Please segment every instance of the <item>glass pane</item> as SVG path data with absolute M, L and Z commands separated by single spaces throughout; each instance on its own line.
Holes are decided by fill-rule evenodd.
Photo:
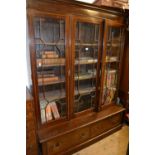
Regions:
M 65 75 L 65 22 L 63 19 L 45 18 L 36 17 L 34 20 L 35 34 L 35 41 L 37 72 L 38 82 L 39 98 L 40 102 L 41 118 L 42 123 L 44 123 L 55 120 L 60 119 L 63 117 L 66 117 L 66 96 L 65 92 L 66 86 L 65 80 L 66 82 Z
M 104 76 L 104 89 L 102 97 L 102 103 L 106 105 L 112 103 L 112 102 L 116 102 L 117 97 L 118 83 L 119 72 L 120 60 L 121 54 L 123 47 L 123 29 L 119 27 L 109 27 L 108 32 L 107 42 L 106 47 L 106 60 Z
M 87 23 L 81 22 L 77 22 L 76 27 L 76 33 L 75 52 L 75 71 L 74 75 L 75 81 L 74 100 L 74 112 L 79 112 L 88 109 L 93 108 L 95 103 L 96 89 L 96 74 L 98 58 L 98 54 L 99 34 L 99 25 L 97 24 Z

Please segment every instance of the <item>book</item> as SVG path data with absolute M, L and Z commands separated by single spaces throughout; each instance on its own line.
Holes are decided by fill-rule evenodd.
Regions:
M 42 54 L 42 58 L 44 59 L 48 58 L 46 59 L 53 58 L 58 58 L 60 56 L 54 51 L 44 51 Z
M 59 119 L 60 118 L 60 114 L 59 114 L 57 106 L 55 102 L 51 102 L 50 105 L 53 115 L 55 119 Z
M 105 104 L 110 104 L 112 101 L 114 97 L 116 89 L 105 89 L 104 91 L 103 100 Z
M 44 65 L 48 65 L 61 64 L 65 64 L 65 59 L 63 58 L 59 58 L 57 59 L 37 59 L 37 66 L 39 66 L 39 67 L 43 65 L 44 67 Z
M 47 103 L 47 101 L 45 100 L 40 100 L 40 104 L 41 114 L 41 122 L 44 123 L 46 122 L 46 117 L 45 110 Z
M 56 51 L 44 51 L 43 53 L 46 55 L 57 54 Z
M 51 105 L 49 103 L 46 107 L 46 120 L 49 121 L 53 119 L 51 109 Z
M 116 87 L 117 81 L 117 70 L 112 69 L 114 70 L 110 69 L 112 70 L 107 70 L 105 71 L 104 80 L 104 85 L 107 85 L 105 86 L 109 88 L 112 87 Z
M 56 76 L 52 76 L 54 77 L 48 77 L 38 78 L 38 82 L 39 84 L 43 83 L 46 84 L 46 83 L 58 81 L 60 79 Z
M 55 77 L 55 74 L 47 74 L 43 72 L 42 74 L 42 72 L 38 74 L 38 78 L 44 78 Z
M 118 61 L 118 57 L 114 56 L 106 56 L 106 62 L 113 62 Z
M 58 58 L 60 56 L 56 55 L 50 54 L 52 55 L 48 54 L 49 55 L 43 54 L 42 56 L 43 60 L 44 58 L 47 59 L 54 58 Z
M 97 63 L 98 60 L 96 58 L 88 57 L 83 57 L 82 59 L 82 56 L 79 60 L 77 59 L 75 60 L 75 64 L 79 64 L 78 63 L 82 64 L 86 64 Z
M 41 122 L 43 123 L 47 122 L 46 121 L 45 109 L 41 109 Z

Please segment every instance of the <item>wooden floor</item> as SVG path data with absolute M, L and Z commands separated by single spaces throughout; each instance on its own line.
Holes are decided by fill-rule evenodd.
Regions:
M 96 143 L 72 155 L 126 155 L 127 145 L 128 147 L 129 135 L 129 127 L 126 125 L 124 125 L 121 130 L 118 131 L 111 135 Z

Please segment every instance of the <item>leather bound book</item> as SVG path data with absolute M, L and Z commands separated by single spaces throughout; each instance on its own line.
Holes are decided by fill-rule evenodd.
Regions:
M 60 114 L 59 114 L 57 106 L 55 102 L 51 102 L 50 104 L 53 115 L 55 119 L 59 119 L 60 118 Z

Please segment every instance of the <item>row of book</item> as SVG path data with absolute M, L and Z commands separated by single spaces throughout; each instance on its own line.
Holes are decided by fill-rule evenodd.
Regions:
M 65 59 L 63 58 L 59 58 L 59 55 L 54 51 L 45 51 L 41 53 L 41 58 L 37 59 L 37 67 L 45 66 L 52 65 L 65 64 Z
M 116 56 L 106 56 L 106 62 L 115 62 L 119 61 L 118 57 Z
M 76 59 L 75 62 L 75 64 L 88 64 L 97 63 L 98 60 L 95 58 L 89 57 L 85 57 L 85 59 L 79 58 L 81 59 Z
M 49 83 L 60 81 L 60 79 L 57 75 L 56 77 L 53 73 L 53 75 L 48 75 L 46 78 L 46 75 L 42 75 L 44 76 L 38 78 L 38 83 L 39 85 L 44 84 L 51 84 Z
M 104 80 L 104 86 L 109 88 L 113 87 L 111 88 L 116 87 L 117 81 L 117 70 L 114 70 L 110 69 L 112 70 L 107 70 L 105 71 Z
M 115 88 L 111 89 L 105 88 L 104 91 L 103 95 L 103 99 L 102 99 L 104 103 L 104 104 L 108 104 L 111 103 L 114 98 L 116 90 Z
M 104 85 L 103 100 L 104 104 L 106 104 L 111 103 L 115 95 L 117 82 L 117 70 L 113 69 L 109 69 L 111 70 L 107 70 L 105 71 L 104 80 Z
M 63 58 L 59 58 L 55 59 L 37 59 L 37 67 L 46 66 L 51 66 L 60 65 L 64 65 L 65 63 L 65 59 Z
M 57 51 L 44 51 L 43 53 L 42 51 L 41 58 L 44 59 L 49 59 L 58 58 L 60 56 L 55 52 Z
M 63 82 L 65 81 L 65 77 L 61 78 L 56 75 L 53 73 L 45 73 L 47 72 L 40 73 L 39 71 L 38 76 L 38 84 L 41 85 L 45 84 L 49 84 L 57 82 Z M 96 74 L 96 69 L 94 70 L 88 70 L 88 72 L 82 74 L 81 72 L 79 75 L 75 74 L 75 80 L 80 80 L 92 78 L 95 78 Z
M 56 120 L 60 118 L 60 116 L 56 102 L 52 102 L 48 103 L 45 107 L 41 107 L 41 119 L 42 123 L 44 123 L 52 120 Z

